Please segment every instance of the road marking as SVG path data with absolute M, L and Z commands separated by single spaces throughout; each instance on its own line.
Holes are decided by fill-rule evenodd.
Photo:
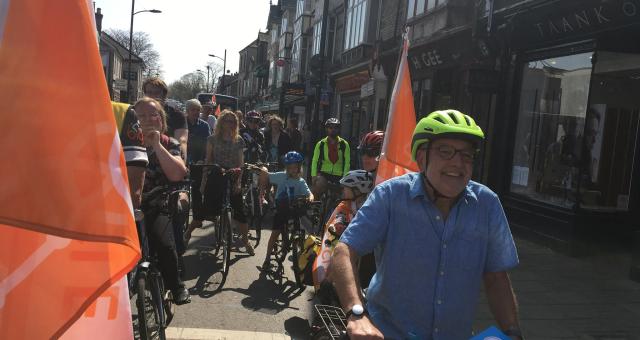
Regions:
M 276 333 L 258 332 L 247 331 L 225 330 L 212 329 L 192 328 L 168 327 L 166 330 L 166 335 L 167 339 L 176 340 L 291 340 L 291 338 L 283 334 Z

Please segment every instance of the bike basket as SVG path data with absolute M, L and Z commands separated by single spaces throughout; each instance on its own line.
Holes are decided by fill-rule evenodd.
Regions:
M 329 305 L 315 305 L 315 308 L 319 316 L 330 335 L 333 339 L 339 338 L 346 334 L 347 324 L 346 316 L 341 308 Z

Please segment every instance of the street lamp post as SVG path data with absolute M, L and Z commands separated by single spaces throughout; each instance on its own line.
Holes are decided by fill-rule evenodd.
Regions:
M 143 10 L 135 12 L 135 0 L 132 0 L 131 14 L 130 23 L 129 49 L 128 55 L 127 76 L 127 96 L 128 102 L 131 102 L 132 95 L 131 94 L 131 72 L 133 40 L 133 31 L 134 15 L 145 12 L 154 13 L 162 13 L 162 11 L 155 9 L 147 10 Z
M 221 81 L 221 87 L 224 94 L 225 90 L 225 85 L 224 87 L 226 72 L 226 54 L 227 50 L 225 48 L 224 53 L 224 58 L 222 58 L 213 54 L 209 54 L 210 58 L 211 57 L 217 58 L 223 61 L 223 73 Z
M 207 78 L 206 89 L 207 93 L 211 91 L 209 89 L 210 79 L 210 71 L 211 67 L 208 65 L 206 65 L 207 71 Z

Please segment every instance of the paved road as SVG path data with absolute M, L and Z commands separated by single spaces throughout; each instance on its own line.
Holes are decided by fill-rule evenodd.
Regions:
M 294 339 L 305 339 L 308 332 L 308 324 L 307 320 L 310 316 L 312 292 L 311 286 L 303 291 L 294 288 L 293 275 L 289 262 L 285 269 L 285 276 L 281 285 L 270 275 L 263 275 L 258 269 L 264 259 L 266 252 L 266 244 L 271 230 L 263 230 L 261 243 L 256 249 L 256 255 L 252 257 L 242 251 L 234 249 L 231 256 L 231 266 L 226 283 L 220 288 L 221 278 L 219 260 L 213 257 L 211 246 L 213 242 L 213 228 L 205 224 L 205 228 L 195 230 L 184 258 L 187 270 L 186 283 L 192 294 L 192 302 L 187 305 L 179 306 L 168 333 L 170 337 L 186 339 L 216 339 L 283 338 L 270 335 L 285 334 Z M 232 330 L 244 332 L 222 332 L 217 330 Z M 253 335 L 246 332 L 261 332 Z M 271 333 L 268 337 L 263 333 Z

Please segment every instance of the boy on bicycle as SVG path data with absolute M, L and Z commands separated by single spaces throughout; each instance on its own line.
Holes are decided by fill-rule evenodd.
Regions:
M 277 190 L 275 195 L 276 207 L 276 213 L 273 220 L 273 229 L 268 242 L 266 258 L 262 266 L 262 270 L 268 270 L 270 265 L 270 254 L 276 241 L 283 230 L 291 213 L 290 207 L 290 203 L 299 198 L 306 198 L 311 202 L 314 197 L 302 175 L 302 168 L 303 157 L 299 152 L 291 151 L 284 156 L 285 171 L 281 172 L 269 173 L 266 168 L 254 168 L 261 172 L 261 182 L 264 187 L 268 187 L 269 183 L 277 186 Z

